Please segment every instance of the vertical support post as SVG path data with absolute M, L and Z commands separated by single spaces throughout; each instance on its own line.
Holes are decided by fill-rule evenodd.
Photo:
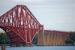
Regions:
M 43 45 L 43 25 L 40 25 L 39 28 L 39 32 L 38 41 L 38 45 Z

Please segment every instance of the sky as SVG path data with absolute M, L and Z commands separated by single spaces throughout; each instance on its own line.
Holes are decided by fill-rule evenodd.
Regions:
M 9 0 L 0 0 L 0 16 L 12 8 L 18 4 L 22 4 L 27 6 L 33 14 L 37 19 L 44 27 L 44 29 L 51 30 L 65 31 L 75 31 L 75 0 L 11 0 L 13 1 Z M 1 31 L 3 32 L 2 29 Z

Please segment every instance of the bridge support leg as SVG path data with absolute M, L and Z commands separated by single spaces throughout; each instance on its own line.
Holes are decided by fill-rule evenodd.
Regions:
M 5 47 L 6 46 L 2 44 L 1 46 L 1 50 L 6 50 Z

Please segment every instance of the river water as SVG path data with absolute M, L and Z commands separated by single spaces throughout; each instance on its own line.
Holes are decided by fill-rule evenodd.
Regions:
M 6 50 L 75 50 L 75 46 L 34 46 L 32 47 L 6 47 Z M 0 49 L 1 50 L 1 47 Z

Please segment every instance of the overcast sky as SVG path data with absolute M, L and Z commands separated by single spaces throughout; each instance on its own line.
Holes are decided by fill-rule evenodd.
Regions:
M 43 26 L 44 24 L 44 29 L 53 30 L 66 31 L 75 31 L 75 0 L 11 0 L 13 1 L 9 0 L 4 0 L 0 1 L 0 15 L 4 14 L 4 13 L 16 5 L 19 4 L 27 5 L 27 6 L 34 15 Z

